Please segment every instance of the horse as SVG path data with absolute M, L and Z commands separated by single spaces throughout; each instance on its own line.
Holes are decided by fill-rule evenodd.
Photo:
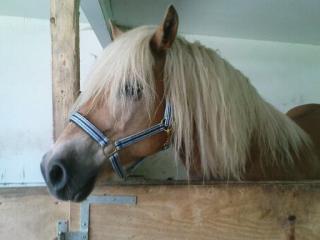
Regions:
M 88 79 L 84 90 L 76 101 L 70 121 L 50 150 L 44 156 L 41 163 L 41 171 L 51 194 L 62 200 L 82 201 L 90 194 L 98 177 L 104 174 L 113 174 L 114 170 L 119 176 L 125 178 L 124 167 L 137 162 L 142 158 L 160 151 L 168 144 L 173 148 L 174 159 L 182 161 L 186 167 L 189 179 L 249 181 L 282 180 L 306 180 L 317 179 L 320 175 L 320 127 L 320 105 L 316 104 L 300 106 L 290 111 L 285 115 L 263 99 L 251 84 L 248 78 L 214 51 L 197 42 L 191 43 L 177 34 L 178 30 L 178 13 L 171 5 L 167 10 L 163 20 L 159 26 L 143 26 L 124 32 L 112 24 L 112 42 L 105 49 L 97 61 Z

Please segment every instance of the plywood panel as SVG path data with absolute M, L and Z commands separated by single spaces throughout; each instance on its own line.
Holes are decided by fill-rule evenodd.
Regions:
M 56 235 L 56 222 L 60 219 L 68 219 L 69 213 L 69 202 L 61 202 L 54 199 L 50 196 L 45 188 L 16 188 L 14 189 L 0 189 L 0 239 L 3 240 L 7 239 L 14 240 L 53 240 Z
M 136 195 L 139 203 L 135 206 L 96 205 L 91 207 L 90 240 L 121 239 L 177 239 L 218 240 L 282 239 L 286 240 L 301 239 L 319 239 L 320 233 L 320 185 L 318 184 L 235 184 L 196 185 L 184 186 L 179 185 L 165 186 L 108 186 L 97 189 L 95 194 L 122 195 Z M 72 205 L 71 212 L 73 226 L 78 220 L 78 205 Z

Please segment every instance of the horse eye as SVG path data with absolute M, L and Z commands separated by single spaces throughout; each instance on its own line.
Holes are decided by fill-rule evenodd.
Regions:
M 125 86 L 124 92 L 126 96 L 126 97 L 133 98 L 135 100 L 140 100 L 142 96 L 142 86 L 139 84 L 133 84 L 135 85 L 127 83 Z

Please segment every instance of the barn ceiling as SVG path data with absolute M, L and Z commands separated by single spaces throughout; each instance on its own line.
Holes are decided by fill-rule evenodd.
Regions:
M 170 3 L 174 4 L 178 11 L 180 19 L 180 32 L 190 34 L 197 34 L 236 38 L 276 41 L 306 44 L 320 45 L 320 0 L 258 0 L 196 0 L 160 0 L 156 1 L 144 0 L 99 0 L 104 13 L 105 18 L 111 18 L 121 25 L 134 26 L 150 24 L 158 24 L 162 18 L 166 8 Z
M 17 17 L 32 18 L 45 19 L 49 19 L 50 15 L 50 0 L 29 0 L 25 1 L 21 0 L 0 0 L 0 16 L 12 16 Z M 87 22 L 87 20 L 83 14 L 80 14 L 80 22 Z M 96 1 L 98 0 L 93 0 Z
M 172 2 L 177 9 L 180 17 L 180 32 L 190 34 L 200 34 L 214 36 L 275 41 L 306 44 L 320 45 L 320 0 L 227 0 L 156 0 L 81 0 L 81 6 L 99 39 L 102 45 L 106 45 L 107 32 L 105 20 L 111 18 L 121 25 L 134 26 L 149 24 L 158 24 L 162 17 L 167 6 Z M 0 7 L 0 15 L 19 16 L 37 18 L 49 18 L 49 14 L 50 0 L 30 0 L 21 7 L 21 0 L 1 0 Z M 86 21 L 85 15 L 80 14 L 82 23 Z

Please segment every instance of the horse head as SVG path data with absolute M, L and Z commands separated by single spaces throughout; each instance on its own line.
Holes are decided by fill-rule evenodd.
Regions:
M 81 201 L 90 194 L 98 177 L 102 172 L 111 173 L 113 168 L 121 175 L 119 164 L 126 165 L 159 151 L 169 141 L 168 126 L 170 116 L 168 112 L 170 106 L 166 102 L 165 95 L 166 87 L 163 80 L 163 70 L 167 51 L 172 45 L 176 37 L 178 26 L 178 16 L 174 7 L 170 6 L 167 11 L 163 21 L 157 28 L 149 27 L 141 27 L 127 32 L 123 32 L 115 26 L 111 26 L 113 42 L 104 51 L 91 74 L 85 90 L 80 96 L 75 106 L 76 114 L 72 115 L 71 120 L 50 150 L 44 156 L 41 163 L 41 170 L 50 192 L 56 197 L 63 200 Z M 109 162 L 109 158 L 116 158 L 114 162 Z M 128 145 L 127 136 L 131 137 Z

